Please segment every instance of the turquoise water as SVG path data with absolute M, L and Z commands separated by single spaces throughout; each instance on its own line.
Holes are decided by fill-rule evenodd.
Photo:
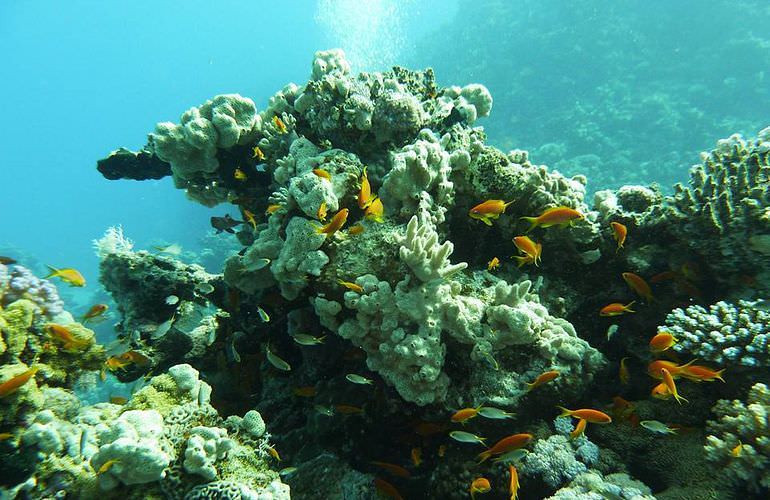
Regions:
M 767 419 L 746 435 L 720 419 L 732 411 L 746 419 L 748 403 L 770 406 L 765 384 L 770 383 L 768 161 L 770 102 L 770 6 L 762 1 L 328 0 L 285 2 L 130 1 L 7 2 L 0 6 L 3 99 L 0 252 L 42 279 L 49 267 L 78 269 L 88 286 L 73 286 L 53 277 L 66 309 L 77 319 L 96 303 L 108 305 L 107 321 L 88 324 L 107 351 L 66 343 L 48 329 L 62 317 L 44 307 L 29 315 L 28 343 L 11 342 L 11 302 L 41 293 L 11 292 L 3 280 L 15 267 L 0 267 L 0 381 L 19 374 L 16 364 L 45 366 L 35 383 L 74 391 L 83 406 L 125 396 L 136 411 L 158 408 L 172 434 L 166 409 L 185 406 L 199 425 L 226 428 L 237 444 L 220 440 L 214 476 L 262 487 L 281 476 L 296 498 L 399 498 L 451 498 L 510 498 L 508 465 L 477 464 L 480 448 L 446 436 L 451 429 L 484 434 L 488 445 L 513 432 L 530 432 L 532 461 L 517 456 L 524 498 L 765 498 L 770 484 Z M 104 491 L 132 498 L 194 498 L 190 489 L 213 480 L 181 466 L 191 430 L 173 426 L 179 460 L 161 467 L 163 479 L 133 483 L 123 473 L 131 458 L 114 458 L 79 434 L 79 451 L 62 423 L 60 457 L 43 461 L 40 440 L 20 437 L 45 407 L 67 407 L 56 417 L 85 427 L 83 413 L 63 396 L 24 391 L 0 396 L 5 447 L 3 489 L 17 486 L 34 473 L 46 480 L 17 498 L 46 498 L 64 490 L 93 498 L 94 477 Z M 167 156 L 158 122 L 180 123 L 182 114 L 223 93 L 251 98 L 260 114 L 240 142 L 214 148 L 212 172 L 179 173 L 199 159 Z M 106 180 L 95 164 L 121 146 L 135 152 L 149 144 L 166 174 L 157 180 Z M 726 371 L 726 384 L 673 373 L 690 406 L 679 406 L 650 379 L 664 376 L 648 364 L 660 358 L 673 364 L 696 360 Z M 612 427 L 589 423 L 586 438 L 569 439 L 572 423 L 556 418 L 555 405 L 603 409 L 616 420 Z M 529 229 L 524 221 L 559 205 L 578 211 L 571 220 Z M 271 436 L 248 437 L 248 425 L 223 419 L 257 408 Z M 557 382 L 530 395 L 525 384 L 549 370 L 562 370 Z M 649 349 L 650 337 L 672 330 L 678 337 L 664 355 Z M 454 410 L 491 407 L 466 427 L 449 421 Z M 193 202 L 181 186 L 200 198 L 207 188 L 224 190 L 209 207 Z M 651 282 L 653 298 L 621 275 L 631 271 Z M 637 310 L 598 316 L 600 309 L 633 301 Z M 526 235 L 542 257 L 531 257 L 514 238 Z M 621 360 L 629 360 L 633 382 L 619 383 Z M 629 238 L 624 246 L 609 224 L 622 222 Z M 180 362 L 194 367 L 178 376 L 161 378 Z M 225 215 L 234 218 L 234 230 L 214 231 Z M 488 219 L 476 210 L 486 201 L 498 207 Z M 693 164 L 705 169 L 684 192 Z M 112 422 L 120 415 L 101 408 L 101 419 Z M 492 482 L 491 493 L 473 480 L 483 476 Z M 384 203 L 384 217 L 371 216 L 377 202 Z M 365 200 L 363 181 L 371 182 L 372 198 Z M 236 457 L 259 456 L 258 465 Z M 152 484 L 146 494 L 132 484 Z M 286 455 L 279 463 L 270 447 Z

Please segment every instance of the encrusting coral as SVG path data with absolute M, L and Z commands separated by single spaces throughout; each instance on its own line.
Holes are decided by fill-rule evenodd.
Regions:
M 198 378 L 198 372 L 189 365 L 175 365 L 165 374 L 154 377 L 123 406 L 107 403 L 79 407 L 76 399 L 46 399 L 47 409 L 36 414 L 31 424 L 20 432 L 19 442 L 14 445 L 22 455 L 36 456 L 31 473 L 33 480 L 21 483 L 15 490 L 38 496 L 57 495 L 64 491 L 69 495 L 89 497 L 120 487 L 127 498 L 146 498 L 163 494 L 168 498 L 199 498 L 204 490 L 213 491 L 225 484 L 252 496 L 247 498 L 288 499 L 288 488 L 267 465 L 268 434 L 254 433 L 253 424 L 242 424 L 243 420 L 237 418 L 221 419 L 209 402 L 211 388 Z M 67 406 L 57 405 L 54 401 L 65 401 Z

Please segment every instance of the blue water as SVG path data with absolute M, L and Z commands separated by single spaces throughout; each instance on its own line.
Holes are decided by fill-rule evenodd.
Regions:
M 484 82 L 497 100 L 491 117 L 482 121 L 494 146 L 531 150 L 533 161 L 552 165 L 569 174 L 587 173 L 591 189 L 617 186 L 625 182 L 661 182 L 664 188 L 686 178 L 687 169 L 715 140 L 732 132 L 755 133 L 770 113 L 770 98 L 763 80 L 770 58 L 759 20 L 770 18 L 759 2 L 653 2 L 645 4 L 599 0 L 566 6 L 558 2 L 335 0 L 285 2 L 189 1 L 158 2 L 146 0 L 120 3 L 88 1 L 4 2 L 0 7 L 0 43 L 4 72 L 0 84 L 5 112 L 0 127 L 3 154 L 0 253 L 20 255 L 40 273 L 43 263 L 80 268 L 90 282 L 96 282 L 98 264 L 90 245 L 108 227 L 119 223 L 140 248 L 153 244 L 179 242 L 185 249 L 198 250 L 211 214 L 222 215 L 228 208 L 207 209 L 190 202 L 166 180 L 141 182 L 107 182 L 95 171 L 95 161 L 120 146 L 138 150 L 157 121 L 178 121 L 181 113 L 217 94 L 237 92 L 253 98 L 259 107 L 287 82 L 305 82 L 315 50 L 343 47 L 356 70 L 384 70 L 397 63 L 416 68 L 434 66 L 441 85 Z M 748 26 L 742 21 L 749 10 L 758 22 Z
M 183 191 L 175 190 L 170 179 L 140 182 L 113 182 L 103 179 L 95 169 L 96 161 L 120 146 L 139 150 L 158 121 L 177 121 L 182 112 L 220 93 L 239 93 L 251 97 L 261 109 L 272 94 L 289 82 L 306 82 L 314 51 L 346 43 L 362 45 L 349 49 L 358 70 L 389 69 L 405 46 L 405 40 L 375 44 L 369 35 L 347 36 L 353 26 L 364 25 L 372 9 L 353 9 L 358 2 L 314 2 L 180 1 L 160 2 L 146 0 L 119 3 L 90 1 L 3 2 L 0 6 L 0 51 L 3 55 L 3 76 L 0 80 L 4 117 L 0 122 L 3 194 L 0 198 L 0 255 L 14 254 L 42 273 L 44 264 L 78 267 L 90 282 L 96 284 L 99 263 L 91 248 L 92 240 L 101 236 L 107 227 L 119 224 L 139 248 L 152 244 L 177 242 L 187 249 L 197 249 L 200 237 L 208 231 L 210 214 L 223 214 L 227 208 L 210 210 L 186 200 Z M 424 18 L 439 11 L 438 2 L 404 3 L 381 1 L 376 11 L 390 20 L 378 34 L 416 39 L 436 24 Z M 331 19 L 318 15 L 320 6 L 333 15 Z M 452 9 L 448 9 L 444 21 L 451 19 Z

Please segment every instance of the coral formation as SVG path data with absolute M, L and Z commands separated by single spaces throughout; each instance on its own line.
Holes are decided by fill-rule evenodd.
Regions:
M 53 405 L 56 400 L 43 393 L 48 409 L 38 412 L 30 426 L 21 431 L 17 447 L 21 453 L 34 452 L 38 459 L 32 463 L 33 490 L 30 494 L 44 496 L 66 493 L 81 497 L 91 497 L 119 487 L 132 498 L 164 495 L 168 498 L 203 498 L 218 491 L 241 491 L 244 498 L 289 499 L 288 488 L 266 464 L 266 437 L 239 438 L 240 428 L 222 420 L 209 402 L 210 387 L 198 378 L 198 372 L 189 365 L 176 365 L 163 375 L 156 376 L 123 407 L 107 403 L 79 407 L 78 403 L 67 399 L 69 406 Z
M 687 353 L 695 358 L 714 362 L 720 366 L 756 368 L 770 366 L 770 332 L 767 327 L 770 323 L 770 312 L 763 308 L 763 301 L 740 301 L 735 304 L 721 301 L 706 309 L 697 305 L 674 310 L 667 316 L 665 324 L 659 329 L 674 334 L 678 341 L 672 348 L 680 353 Z
M 717 464 L 725 474 L 733 483 L 746 486 L 754 493 L 770 490 L 770 470 L 767 465 L 770 460 L 770 423 L 767 418 L 770 413 L 770 392 L 766 384 L 758 383 L 751 387 L 745 401 L 735 400 L 719 400 L 712 409 L 717 419 L 708 421 L 706 430 L 710 433 L 706 439 L 705 452 L 708 459 Z
M 172 498 L 282 496 L 286 492 L 263 460 L 269 453 L 277 458 L 260 413 L 271 415 L 271 425 L 293 462 L 284 472 L 302 497 L 321 492 L 330 497 L 365 496 L 384 484 L 367 473 L 375 463 L 400 462 L 408 445 L 414 473 L 423 459 L 439 486 L 394 481 L 416 497 L 429 491 L 445 499 L 466 496 L 475 472 L 461 446 L 447 452 L 447 414 L 488 408 L 469 431 L 492 438 L 502 427 L 528 428 L 551 418 L 553 405 L 583 404 L 603 409 L 610 391 L 619 391 L 605 368 L 624 346 L 638 364 L 650 362 L 636 335 L 606 337 L 607 325 L 596 320 L 602 305 L 631 294 L 618 277 L 629 270 L 649 275 L 667 268 L 678 285 L 696 282 L 687 259 L 703 262 L 704 276 L 765 271 L 768 131 L 752 142 L 735 138 L 720 144 L 694 172 L 689 186 L 666 198 L 658 187 L 628 186 L 595 194 L 593 211 L 585 202 L 587 178 L 568 177 L 531 162 L 527 151 L 492 148 L 476 121 L 491 114 L 492 96 L 482 84 L 439 88 L 432 70 L 353 74 L 342 50 L 316 52 L 309 82 L 283 87 L 260 113 L 250 99 L 236 95 L 218 96 L 183 115 L 180 124 L 159 123 L 145 151 L 169 163 L 176 185 L 207 207 L 226 202 L 238 207 L 242 220 L 230 219 L 242 251 L 229 254 L 221 276 L 161 254 L 135 251 L 117 228 L 96 244 L 101 260 L 101 280 L 119 306 L 121 342 L 151 360 L 144 369 L 117 373 L 121 380 L 133 380 L 151 369 L 158 374 L 121 408 L 110 405 L 73 409 L 76 424 L 92 418 L 85 451 L 103 489 L 136 483 L 135 463 L 119 454 L 131 448 L 137 461 L 154 455 L 141 480 Z M 651 498 L 650 489 L 629 476 L 648 477 L 619 463 L 622 449 L 644 450 L 648 464 L 630 460 L 673 497 L 677 473 L 691 470 L 696 485 L 681 481 L 689 490 L 717 491 L 700 479 L 709 475 L 708 464 L 675 446 L 700 439 L 694 434 L 672 444 L 622 420 L 582 437 L 568 438 L 571 427 L 561 418 L 556 431 L 537 432 L 532 451 L 520 461 L 522 477 L 534 483 L 532 494 L 560 498 Z M 698 306 L 672 311 L 663 328 L 680 338 L 675 350 L 718 362 L 729 361 L 750 368 L 767 363 L 761 302 L 718 303 L 709 312 Z M 655 283 L 657 299 L 644 300 L 642 312 L 611 319 L 622 331 L 650 331 L 681 297 Z M 63 457 L 66 447 L 50 437 L 62 417 L 45 414 L 31 445 Z M 516 251 L 510 239 L 527 233 L 544 256 L 515 269 L 504 253 Z M 533 229 L 525 223 L 559 206 L 577 216 Z M 656 401 L 641 411 L 645 418 L 674 420 L 678 406 Z M 608 223 L 621 222 L 629 226 L 628 248 L 619 248 Z M 486 226 L 469 211 L 487 202 L 498 209 Z M 708 408 L 709 393 L 692 391 L 693 408 Z M 223 419 L 210 403 L 210 383 L 214 386 Z M 551 381 L 538 388 L 531 382 L 550 372 Z M 749 247 L 728 251 L 725 246 L 738 239 Z M 627 393 L 650 390 L 635 379 Z M 500 483 L 501 471 L 479 467 Z M 724 290 L 741 292 L 724 277 Z M 585 164 L 603 163 L 585 153 Z

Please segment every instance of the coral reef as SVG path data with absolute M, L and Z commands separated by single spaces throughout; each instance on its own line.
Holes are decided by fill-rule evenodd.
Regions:
M 721 272 L 714 278 L 721 280 L 737 273 L 745 273 L 756 276 L 758 280 L 767 280 L 770 276 L 770 215 L 770 132 L 769 127 L 759 132 L 755 140 L 747 141 L 737 134 L 719 141 L 716 148 L 703 156 L 702 164 L 691 169 L 689 188 L 676 184 L 674 196 L 668 199 L 667 216 L 669 223 L 676 225 L 681 232 L 680 239 L 688 244 L 690 250 Z
M 717 419 L 708 421 L 707 426 L 708 435 L 706 440 L 705 451 L 707 458 L 718 465 L 726 477 L 735 484 L 746 486 L 754 493 L 770 491 L 770 469 L 767 464 L 770 459 L 770 424 L 767 417 L 770 412 L 770 391 L 765 384 L 757 383 L 751 387 L 745 401 L 735 400 L 719 400 L 712 409 Z
M 713 362 L 723 367 L 735 368 L 740 367 L 753 368 L 770 366 L 770 332 L 767 327 L 770 323 L 770 312 L 763 308 L 763 301 L 741 301 L 736 304 L 721 301 L 706 309 L 696 304 L 685 309 L 675 309 L 667 316 L 665 324 L 659 329 L 674 334 L 678 341 L 673 347 L 676 352 L 688 354 L 696 358 Z
M 187 265 L 169 256 L 140 251 L 134 252 L 121 233 L 116 236 L 112 230 L 96 244 L 101 258 L 100 269 L 100 280 L 117 304 L 122 318 L 116 327 L 126 349 L 132 348 L 142 350 L 151 361 L 141 370 L 129 370 L 118 372 L 120 379 L 133 379 L 153 368 L 162 370 L 176 363 L 200 358 L 215 340 L 220 319 L 223 313 L 212 302 L 217 286 L 221 286 L 221 277 L 207 273 L 202 267 L 194 264 Z
M 30 270 L 23 266 L 17 265 L 10 267 L 0 264 L 0 306 L 7 305 L 19 299 L 31 300 L 37 307 L 41 314 L 53 321 L 64 311 L 64 302 L 60 299 L 55 285 L 50 281 L 36 277 Z
M 129 498 L 145 498 L 162 495 L 168 498 L 202 498 L 219 491 L 240 491 L 244 498 L 289 499 L 288 488 L 267 465 L 267 435 L 240 434 L 243 429 L 236 420 L 223 421 L 208 401 L 212 389 L 198 378 L 198 372 L 188 365 L 177 365 L 170 368 L 167 374 L 156 376 L 123 407 L 107 403 L 79 407 L 77 400 L 51 399 L 44 393 L 47 409 L 36 414 L 31 424 L 21 431 L 18 443 L 19 460 L 30 460 L 32 481 L 22 482 L 29 495 L 54 496 L 62 492 L 79 497 L 91 497 L 117 488 Z
M 681 288 L 726 273 L 764 273 L 768 131 L 752 142 L 734 138 L 719 145 L 694 172 L 689 186 L 666 198 L 658 187 L 628 186 L 595 194 L 593 211 L 585 202 L 587 178 L 566 176 L 531 162 L 526 150 L 503 151 L 489 145 L 476 120 L 491 114 L 492 97 L 484 85 L 438 87 L 432 70 L 352 74 L 342 50 L 316 52 L 309 82 L 283 87 L 259 113 L 253 101 L 238 95 L 217 96 L 183 115 L 180 124 L 159 123 L 145 151 L 170 164 L 176 186 L 207 207 L 226 202 L 238 207 L 243 221 L 235 220 L 241 251 L 230 253 L 220 276 L 165 255 L 133 250 L 121 231 L 113 228 L 96 246 L 101 259 L 101 280 L 118 304 L 120 343 L 150 359 L 144 368 L 116 373 L 121 380 L 133 380 L 149 370 L 161 374 L 135 393 L 126 406 L 75 408 L 76 425 L 88 415 L 106 427 L 89 431 L 95 449 L 86 452 L 102 488 L 124 487 L 138 480 L 125 450 L 148 462 L 141 480 L 172 498 L 249 497 L 257 491 L 280 498 L 284 490 L 264 462 L 270 439 L 260 414 L 270 415 L 271 428 L 291 464 L 284 472 L 302 499 L 318 494 L 333 498 L 372 495 L 375 463 L 413 464 L 393 467 L 406 497 L 464 498 L 477 471 L 499 484 L 504 480 L 500 467 L 471 466 L 467 448 L 447 440 L 448 414 L 484 406 L 492 417 L 476 417 L 467 431 L 491 438 L 516 427 L 537 437 L 519 468 L 536 495 L 564 498 L 651 498 L 651 489 L 630 478 L 638 476 L 673 499 L 682 488 L 709 496 L 720 493 L 694 433 L 660 437 L 622 420 L 570 440 L 568 421 L 557 419 L 555 434 L 542 423 L 553 418 L 553 405 L 600 409 L 619 390 L 606 367 L 628 354 L 634 367 L 650 361 L 645 334 L 608 336 L 606 318 L 596 318 L 601 305 L 632 295 L 619 276 L 629 270 L 649 276 L 666 269 Z M 736 300 L 718 304 L 710 311 L 694 306 L 669 313 L 665 328 L 680 338 L 675 351 L 752 367 L 766 364 L 762 303 Z M 656 298 L 645 300 L 639 313 L 609 319 L 624 332 L 651 332 L 683 297 L 654 281 Z M 717 397 L 699 387 L 686 414 L 669 402 L 642 402 L 637 417 L 696 424 Z M 510 239 L 527 233 L 543 247 L 543 260 L 517 269 L 505 255 L 516 251 Z M 525 222 L 557 206 L 577 211 L 576 220 L 531 229 Z M 468 211 L 486 200 L 501 208 L 486 226 Z M 620 249 L 609 230 L 611 221 L 628 225 L 628 247 Z M 40 447 L 61 416 L 45 414 L 34 445 Z M 707 297 L 742 293 L 727 276 Z M 649 393 L 649 388 L 636 377 L 622 394 Z M 432 486 L 406 479 L 412 474 L 431 474 Z M 549 371 L 556 376 L 536 389 L 532 381 Z M 737 239 L 751 247 L 728 252 L 724 246 Z M 692 269 L 689 259 L 704 264 L 701 278 Z M 209 403 L 211 386 L 215 389 L 217 411 Z M 584 154 L 586 165 L 603 163 Z M 61 456 L 68 447 L 51 446 Z

